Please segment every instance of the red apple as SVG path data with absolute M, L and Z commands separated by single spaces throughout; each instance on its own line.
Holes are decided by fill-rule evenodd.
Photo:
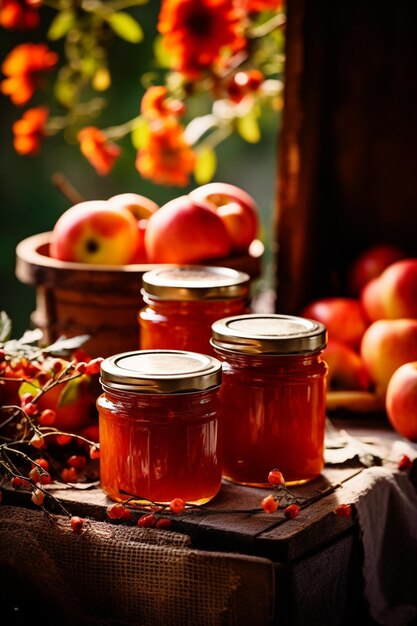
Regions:
M 369 390 L 371 385 L 371 381 L 366 368 L 359 354 L 347 345 L 335 340 L 329 340 L 328 344 L 323 353 L 323 357 L 329 367 L 327 382 L 327 388 L 330 390 Z
M 417 318 L 417 258 L 410 258 L 400 260 L 392 264 L 383 271 L 379 278 L 379 286 L 380 296 L 384 312 L 384 317 L 391 319 L 410 317 Z
M 145 247 L 149 263 L 191 263 L 211 259 L 225 257 L 230 254 L 231 244 L 225 225 L 217 214 L 198 203 L 189 196 L 184 195 L 174 199 L 163 206 L 149 218 L 145 236 Z
M 329 339 L 333 340 L 337 340 L 350 345 L 352 347 L 358 347 L 368 323 L 359 300 L 353 298 L 335 297 L 328 297 L 316 300 L 307 305 L 302 312 L 303 317 L 314 319 L 322 323 L 327 327 Z
M 379 276 L 368 282 L 363 288 L 360 295 L 360 300 L 364 311 L 367 317 L 371 322 L 376 320 L 385 318 L 385 314 L 381 296 Z
M 108 199 L 109 205 L 113 208 L 125 210 L 126 209 L 130 211 L 138 221 L 138 245 L 129 263 L 148 263 L 147 258 L 144 241 L 148 218 L 158 210 L 159 206 L 152 200 L 139 194 L 133 193 L 122 193 Z
M 137 248 L 139 239 L 137 221 L 129 210 L 112 208 L 106 201 L 85 201 L 73 206 L 63 213 L 56 223 L 51 234 L 50 253 L 51 257 L 64 261 L 73 262 L 116 265 L 129 263 Z
M 395 370 L 387 386 L 385 407 L 388 419 L 395 430 L 401 435 L 413 441 L 417 441 L 417 361 L 405 363 Z
M 387 244 L 376 245 L 365 250 L 354 259 L 349 268 L 347 274 L 347 281 L 348 291 L 353 297 L 357 297 L 363 288 L 368 282 L 381 274 L 384 269 L 394 262 L 405 257 L 405 252 L 397 246 Z
M 396 369 L 404 363 L 417 360 L 417 319 L 406 318 L 393 320 L 383 319 L 375 321 L 368 327 L 363 336 L 360 349 L 360 355 L 375 386 L 375 390 L 378 395 L 384 395 L 386 391 L 389 380 Z
M 133 193 L 123 193 L 110 197 L 107 201 L 112 208 L 121 209 L 128 209 L 134 216 L 137 220 L 150 218 L 149 217 L 158 210 L 159 206 L 152 200 L 139 194 Z
M 258 208 L 253 198 L 245 191 L 239 187 L 228 183 L 218 182 L 213 182 L 199 187 L 190 192 L 190 197 L 197 202 L 206 206 L 220 216 L 224 223 L 231 239 L 233 252 L 242 252 L 247 250 L 250 244 L 258 236 L 259 222 L 259 213 Z

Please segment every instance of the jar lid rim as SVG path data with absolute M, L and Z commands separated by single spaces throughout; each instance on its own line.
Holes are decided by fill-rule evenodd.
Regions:
M 324 324 L 312 319 L 289 315 L 279 314 L 252 314 L 240 315 L 220 319 L 212 324 L 212 334 L 211 343 L 213 347 L 230 351 L 249 354 L 300 354 L 321 351 L 327 346 L 327 330 Z
M 128 352 L 120 353 L 107 358 L 101 364 L 101 384 L 110 389 L 117 389 L 136 392 L 159 393 L 172 393 L 205 390 L 220 385 L 222 370 L 220 361 L 214 357 L 193 352 L 178 350 L 139 350 Z
M 142 275 L 142 292 L 160 299 L 171 300 L 203 300 L 245 297 L 249 294 L 250 277 L 247 273 L 230 268 L 216 266 L 194 265 L 172 265 L 153 269 Z

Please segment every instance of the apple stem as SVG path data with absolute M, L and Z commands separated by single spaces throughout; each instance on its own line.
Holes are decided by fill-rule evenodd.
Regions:
M 57 172 L 52 175 L 52 183 L 71 204 L 72 205 L 77 204 L 84 201 L 85 199 L 75 188 L 61 172 Z

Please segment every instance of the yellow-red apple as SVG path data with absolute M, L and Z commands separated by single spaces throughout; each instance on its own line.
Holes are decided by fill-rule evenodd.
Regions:
M 51 257 L 64 261 L 85 263 L 117 265 L 129 263 L 137 249 L 139 237 L 137 221 L 131 212 L 126 209 L 114 209 L 105 201 L 86 201 L 74 205 L 63 213 L 56 223 L 51 234 L 50 251 Z
M 145 247 L 144 239 L 147 226 L 147 221 L 150 216 L 158 210 L 159 205 L 149 198 L 136 193 L 123 193 L 111 197 L 107 201 L 112 208 L 129 210 L 137 220 L 139 234 L 138 241 L 138 245 L 129 263 L 148 263 Z
M 361 303 L 358 299 L 341 297 L 328 297 L 315 300 L 307 305 L 302 312 L 302 316 L 316 320 L 322 323 L 327 327 L 329 339 L 343 342 L 355 348 L 359 346 L 362 337 L 368 325 L 368 321 L 365 316 Z
M 346 344 L 335 340 L 329 340 L 326 348 L 323 353 L 323 357 L 329 367 L 327 382 L 327 386 L 329 390 L 369 390 L 371 386 L 371 381 L 366 368 L 359 354 Z
M 121 209 L 128 209 L 134 216 L 137 220 L 146 219 L 158 210 L 159 206 L 154 201 L 147 197 L 136 193 L 123 193 L 110 197 L 107 201 L 112 208 Z
M 405 258 L 406 254 L 401 248 L 390 244 L 379 244 L 371 247 L 365 250 L 354 259 L 348 269 L 347 276 L 347 286 L 349 294 L 354 297 L 358 297 L 365 285 L 371 280 L 379 276 L 386 267 L 398 260 Z
M 174 199 L 163 206 L 149 218 L 145 236 L 145 247 L 149 263 L 190 263 L 229 256 L 231 249 L 231 243 L 226 227 L 218 215 L 190 197 L 184 195 Z
M 381 297 L 380 283 L 379 276 L 371 280 L 361 289 L 360 299 L 362 306 L 367 318 L 372 322 L 386 317 L 385 315 L 383 303 Z
M 250 244 L 258 236 L 259 222 L 259 213 L 257 205 L 254 199 L 245 191 L 239 187 L 228 183 L 220 182 L 213 182 L 199 187 L 190 192 L 190 197 L 197 202 L 206 206 L 211 210 L 218 214 L 224 223 L 229 234 L 232 244 L 232 251 L 237 253 L 247 250 Z
M 360 348 L 360 355 L 375 386 L 375 390 L 378 395 L 384 395 L 386 391 L 389 380 L 396 369 L 404 363 L 417 360 L 417 319 L 412 318 L 393 319 L 381 319 L 374 322 L 368 327 L 363 336 Z
M 379 286 L 380 296 L 384 312 L 384 317 L 391 319 L 410 317 L 417 318 L 417 258 L 408 258 L 397 261 L 386 268 L 379 277 Z
M 385 404 L 387 416 L 391 424 L 396 431 L 403 436 L 413 441 L 417 441 L 417 361 L 405 363 L 395 370 L 388 383 L 386 394 L 386 400 Z

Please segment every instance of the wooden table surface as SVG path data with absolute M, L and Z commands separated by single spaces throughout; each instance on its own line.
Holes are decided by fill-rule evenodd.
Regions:
M 308 498 L 299 515 L 293 520 L 285 519 L 282 507 L 272 514 L 264 513 L 260 503 L 269 490 L 243 486 L 224 481 L 219 493 L 210 503 L 198 509 L 192 508 L 172 518 L 172 530 L 190 537 L 192 547 L 205 553 L 235 553 L 250 558 L 268 559 L 275 567 L 274 598 L 275 608 L 273 621 L 263 621 L 258 623 L 284 624 L 300 626 L 309 625 L 344 624 L 347 616 L 364 624 L 372 624 L 364 599 L 361 576 L 362 556 L 357 516 L 339 517 L 333 512 L 340 503 L 353 503 L 366 486 L 368 469 L 356 455 L 342 463 L 327 465 L 320 476 L 312 482 L 290 489 L 294 494 Z M 385 460 L 395 441 L 402 440 L 389 426 L 385 418 L 369 419 L 363 415 L 352 419 L 331 419 L 337 432 L 347 433 L 362 445 L 375 445 L 385 467 L 398 472 L 395 461 Z M 115 525 L 123 524 L 120 520 L 109 520 L 105 512 L 111 501 L 97 486 L 89 489 L 64 489 L 52 491 L 71 513 Z M 16 506 L 31 507 L 27 493 L 6 491 L 4 502 Z M 144 511 L 135 511 L 132 525 Z

